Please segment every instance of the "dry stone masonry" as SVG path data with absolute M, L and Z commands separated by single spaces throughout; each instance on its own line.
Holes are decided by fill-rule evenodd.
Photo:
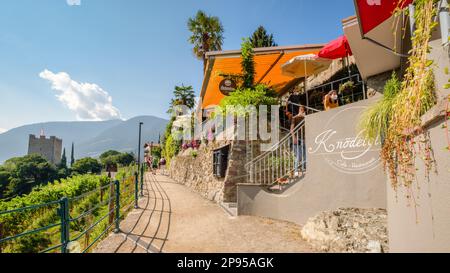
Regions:
M 244 183 L 246 178 L 245 163 L 246 165 L 246 147 L 244 141 L 234 141 L 232 142 L 221 142 L 209 143 L 208 145 L 202 144 L 198 150 L 188 149 L 182 152 L 170 162 L 170 177 L 176 181 L 192 189 L 211 201 L 233 203 L 237 201 L 236 192 L 238 183 Z M 227 173 L 225 178 L 218 178 L 213 175 L 213 151 L 227 145 L 230 145 L 230 149 Z
M 316 250 L 320 251 L 338 253 L 385 253 L 389 251 L 388 246 L 387 221 L 387 212 L 383 209 L 364 209 L 351 208 L 347 209 L 340 209 L 335 211 L 323 212 L 316 216 L 311 218 L 303 228 L 301 232 L 303 238 L 309 242 Z

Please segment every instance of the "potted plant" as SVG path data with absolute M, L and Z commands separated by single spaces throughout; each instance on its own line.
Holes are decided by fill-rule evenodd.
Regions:
M 340 85 L 339 90 L 339 95 L 345 95 L 353 91 L 355 85 L 353 81 L 348 81 Z

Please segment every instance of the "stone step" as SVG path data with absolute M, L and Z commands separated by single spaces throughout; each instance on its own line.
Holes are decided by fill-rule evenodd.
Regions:
M 220 205 L 229 215 L 233 217 L 237 216 L 237 203 L 227 203 L 221 202 Z

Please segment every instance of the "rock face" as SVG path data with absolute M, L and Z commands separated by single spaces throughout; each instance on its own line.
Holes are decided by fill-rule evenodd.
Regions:
M 326 252 L 343 253 L 388 253 L 387 212 L 383 209 L 364 209 L 350 208 L 348 209 L 341 209 L 329 212 L 323 212 L 309 220 L 303 228 L 301 232 L 303 238 L 309 242 L 315 249 Z

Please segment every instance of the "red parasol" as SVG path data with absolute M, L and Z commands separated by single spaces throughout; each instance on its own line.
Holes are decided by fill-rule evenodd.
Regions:
M 377 0 L 355 0 L 355 4 L 360 22 L 362 33 L 363 35 L 366 34 L 391 17 L 393 14 L 394 10 L 398 7 L 402 9 L 406 7 L 411 4 L 414 0 L 389 0 L 385 1 Z
M 332 41 L 323 47 L 323 48 L 318 54 L 319 57 L 329 59 L 335 59 L 344 58 L 353 55 L 350 46 L 346 37 L 347 36 L 342 36 L 337 39 Z

